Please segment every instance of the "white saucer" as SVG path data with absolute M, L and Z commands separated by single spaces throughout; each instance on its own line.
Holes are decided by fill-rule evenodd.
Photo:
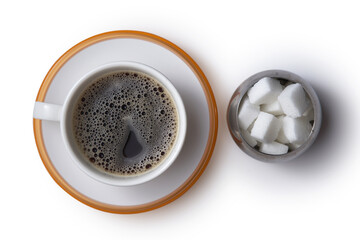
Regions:
M 94 180 L 80 170 L 73 162 L 66 150 L 61 138 L 59 123 L 34 119 L 34 129 L 36 142 L 42 159 L 46 168 L 57 183 L 66 191 L 81 202 L 100 210 L 116 213 L 133 213 L 147 211 L 163 206 L 176 199 L 189 189 L 196 181 L 205 169 L 210 158 L 215 144 L 217 133 L 217 112 L 215 100 L 209 83 L 199 67 L 185 52 L 170 42 L 157 36 L 148 33 L 133 31 L 116 31 L 101 34 L 87 39 L 73 47 L 62 56 L 49 71 L 42 84 L 36 101 L 42 101 L 57 104 L 63 104 L 66 96 L 73 85 L 85 74 L 96 67 L 114 61 L 135 61 L 151 66 L 167 76 L 179 92 L 184 102 L 188 118 L 188 128 L 184 147 L 173 165 L 164 173 L 157 178 L 144 184 L 130 187 L 121 187 L 111 186 Z

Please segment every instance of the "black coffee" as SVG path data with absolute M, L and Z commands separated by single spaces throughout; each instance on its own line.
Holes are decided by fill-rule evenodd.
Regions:
M 162 162 L 170 152 L 176 139 L 178 127 L 178 116 L 174 101 L 164 86 L 155 79 L 143 73 L 128 71 L 122 71 L 102 76 L 83 91 L 74 108 L 73 119 L 73 133 L 79 148 L 91 164 L 101 170 L 113 175 L 130 176 L 138 175 L 150 170 Z

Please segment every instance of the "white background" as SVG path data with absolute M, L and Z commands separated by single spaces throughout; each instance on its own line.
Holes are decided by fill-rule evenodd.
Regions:
M 72 1 L 1 1 L 0 6 L 0 21 L 1 31 L 0 46 L 1 156 L 0 239 L 76 239 L 177 239 L 212 238 L 263 239 L 359 239 L 360 189 L 359 117 L 360 89 L 360 13 L 355 1 L 194 1 Z M 64 52 L 77 43 L 93 35 L 107 31 L 130 29 L 146 31 L 159 35 L 173 42 L 190 54 L 203 70 L 213 88 L 219 111 L 219 135 L 211 162 L 201 178 L 184 196 L 169 205 L 150 212 L 133 215 L 120 215 L 105 213 L 85 206 L 65 193 L 52 179 L 43 166 L 38 154 L 33 137 L 32 120 L 33 105 L 42 80 L 51 66 Z M 312 148 L 296 161 L 286 164 L 266 164 L 252 159 L 243 153 L 232 140 L 226 126 L 225 113 L 230 96 L 238 85 L 251 74 L 267 69 L 284 69 L 300 75 L 309 81 L 318 93 L 323 106 L 324 114 L 322 131 Z

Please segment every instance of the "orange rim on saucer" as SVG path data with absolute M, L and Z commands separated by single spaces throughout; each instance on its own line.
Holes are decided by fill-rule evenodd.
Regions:
M 92 199 L 80 193 L 64 180 L 55 168 L 48 155 L 44 144 L 44 140 L 42 134 L 41 120 L 33 119 L 34 132 L 36 144 L 41 158 L 47 170 L 51 176 L 60 187 L 76 199 L 85 204 L 96 209 L 112 213 L 118 213 L 125 214 L 138 213 L 153 210 L 168 204 L 183 195 L 199 178 L 205 169 L 212 155 L 217 136 L 218 124 L 218 118 L 216 102 L 210 85 L 205 75 L 195 61 L 185 52 L 176 45 L 165 39 L 149 33 L 137 31 L 115 31 L 103 33 L 89 38 L 81 42 L 74 46 L 66 52 L 56 61 L 47 74 L 40 87 L 36 100 L 42 102 L 44 101 L 48 88 L 57 72 L 61 69 L 64 64 L 78 52 L 87 47 L 98 42 L 116 38 L 129 38 L 140 39 L 155 43 L 169 50 L 175 54 L 185 62 L 197 77 L 203 89 L 208 105 L 210 125 L 208 138 L 206 147 L 201 160 L 192 174 L 182 185 L 167 195 L 159 199 L 145 204 L 130 206 L 119 206 L 100 202 Z

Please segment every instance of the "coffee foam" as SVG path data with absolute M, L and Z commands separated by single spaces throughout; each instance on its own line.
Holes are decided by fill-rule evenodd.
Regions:
M 178 128 L 178 117 L 177 110 L 170 94 L 163 85 L 153 78 L 143 73 L 128 71 L 121 71 L 114 73 L 108 74 L 99 78 L 82 93 L 75 106 L 73 116 L 73 133 L 79 148 L 88 160 L 99 169 L 110 174 L 125 176 L 140 175 L 152 169 L 161 163 L 171 151 L 176 139 Z M 124 156 L 123 151 L 130 132 L 134 133 L 142 148 L 141 152 L 135 156 L 128 158 Z

